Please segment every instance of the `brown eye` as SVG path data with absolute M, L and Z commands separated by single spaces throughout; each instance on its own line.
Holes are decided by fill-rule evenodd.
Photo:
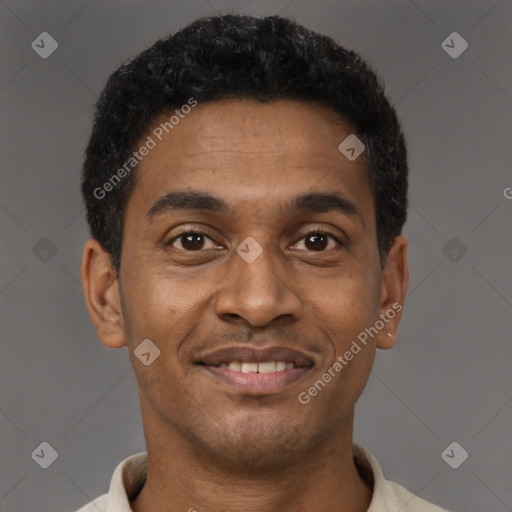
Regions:
M 182 235 L 181 240 L 182 238 L 182 245 L 185 249 L 190 250 L 194 250 L 201 249 L 204 245 L 204 240 L 203 235 L 195 233 L 190 233 L 192 234 Z
M 308 235 L 305 240 L 306 247 L 313 250 L 324 250 L 328 244 L 328 240 L 326 235 L 316 233 L 318 234 Z
M 344 245 L 339 239 L 332 234 L 327 232 L 319 231 L 309 233 L 300 240 L 304 240 L 304 244 L 307 250 L 318 252 L 322 252 L 329 248 L 329 241 L 334 240 L 338 246 L 342 246 Z
M 175 246 L 175 242 L 179 241 L 182 247 L 174 247 L 180 249 L 187 251 L 199 251 L 204 248 L 206 241 L 208 240 L 212 242 L 211 239 L 204 234 L 199 232 L 192 231 L 188 231 L 180 234 L 169 241 L 167 245 Z

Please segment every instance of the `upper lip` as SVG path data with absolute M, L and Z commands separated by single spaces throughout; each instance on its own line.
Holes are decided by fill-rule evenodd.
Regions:
M 198 363 L 213 366 L 217 366 L 223 363 L 229 363 L 233 361 L 250 362 L 280 361 L 293 362 L 295 366 L 302 367 L 308 367 L 313 366 L 314 362 L 312 358 L 304 353 L 292 348 L 273 346 L 265 348 L 259 348 L 247 346 L 236 346 L 216 350 L 202 355 L 197 361 Z

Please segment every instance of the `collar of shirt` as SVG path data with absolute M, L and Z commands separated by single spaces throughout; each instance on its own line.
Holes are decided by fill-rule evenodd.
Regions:
M 361 476 L 373 489 L 372 500 L 367 512 L 449 512 L 446 510 L 438 507 L 415 495 L 397 483 L 386 480 L 378 463 L 374 456 L 359 445 L 353 443 L 353 450 L 354 461 Z M 147 452 L 142 452 L 131 456 L 121 462 L 116 468 L 113 474 L 108 492 L 82 508 L 76 512 L 132 512 L 130 502 L 140 491 L 147 475 Z

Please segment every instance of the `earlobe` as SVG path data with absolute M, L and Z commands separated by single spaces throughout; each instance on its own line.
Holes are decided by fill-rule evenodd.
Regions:
M 377 347 L 383 349 L 389 349 L 394 347 L 396 343 L 398 327 L 401 319 L 404 301 L 407 290 L 409 277 L 407 258 L 407 240 L 404 235 L 398 235 L 395 239 L 393 244 L 389 251 L 387 260 L 382 274 L 381 293 L 381 299 L 379 315 L 382 320 L 385 324 L 384 328 L 379 332 L 377 343 Z
M 126 341 L 123 328 L 123 322 L 120 298 L 118 277 L 111 264 L 111 259 L 109 254 L 96 239 L 89 239 L 84 247 L 81 269 L 81 276 L 87 308 L 92 321 L 103 344 L 110 348 L 120 348 L 126 345 Z

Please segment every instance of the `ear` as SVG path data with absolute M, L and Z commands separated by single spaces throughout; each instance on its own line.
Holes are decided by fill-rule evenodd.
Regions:
M 403 306 L 408 285 L 409 277 L 407 258 L 407 239 L 402 235 L 395 237 L 394 242 L 389 251 L 385 266 L 382 275 L 381 294 L 379 315 L 385 325 L 379 332 L 377 342 L 377 347 L 383 349 L 390 349 L 396 344 L 397 332 L 402 315 Z
M 110 348 L 120 348 L 126 345 L 126 341 L 123 328 L 123 321 L 120 297 L 118 277 L 112 264 L 110 255 L 96 239 L 89 239 L 84 247 L 81 269 L 81 277 L 87 308 L 92 321 L 103 344 Z

